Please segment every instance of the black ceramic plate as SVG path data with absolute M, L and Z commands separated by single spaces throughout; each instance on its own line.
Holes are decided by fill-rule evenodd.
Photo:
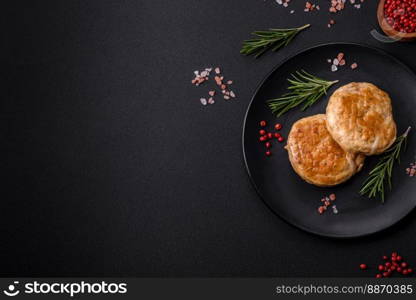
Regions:
M 405 171 L 406 167 L 415 160 L 415 143 L 416 125 L 414 120 L 416 99 L 416 77 L 410 69 L 393 57 L 378 49 L 354 44 L 326 44 L 309 49 L 294 56 L 273 70 L 261 84 L 250 103 L 246 114 L 243 133 L 243 147 L 245 163 L 250 177 L 259 195 L 274 212 L 290 223 L 306 231 L 324 236 L 335 237 L 354 237 L 366 235 L 380 231 L 394 224 L 407 215 L 416 205 L 416 178 L 409 178 Z M 392 99 L 394 118 L 398 127 L 398 133 L 404 132 L 409 125 L 414 129 L 409 136 L 407 150 L 401 155 L 401 163 L 395 166 L 393 174 L 393 190 L 386 193 L 386 200 L 383 205 L 378 199 L 370 199 L 360 196 L 358 192 L 370 169 L 375 165 L 380 157 L 374 156 L 367 158 L 363 170 L 345 183 L 331 188 L 322 188 L 306 183 L 292 170 L 284 144 L 273 140 L 272 157 L 265 157 L 265 147 L 259 140 L 260 120 L 267 120 L 269 130 L 277 122 L 283 124 L 282 135 L 286 138 L 293 123 L 303 117 L 325 112 L 329 95 L 337 88 L 352 81 L 373 83 L 389 93 Z M 302 69 L 323 78 L 333 80 L 337 79 L 341 82 L 330 89 L 329 94 L 304 112 L 296 108 L 279 118 L 272 115 L 265 102 L 269 99 L 277 97 L 285 93 L 287 85 L 286 79 L 294 72 Z M 339 213 L 335 215 L 331 209 L 320 216 L 317 211 L 322 197 L 333 193 L 337 195 L 336 205 Z M 339 52 L 345 53 L 347 64 L 336 72 L 331 72 L 327 59 L 336 57 Z M 358 69 L 352 70 L 349 66 L 354 62 L 358 62 Z

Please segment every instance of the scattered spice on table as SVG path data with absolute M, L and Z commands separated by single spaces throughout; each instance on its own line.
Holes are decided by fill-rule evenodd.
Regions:
M 307 12 L 313 11 L 316 10 L 320 10 L 320 6 L 315 4 L 310 3 L 312 2 L 307 1 L 305 4 L 305 6 L 304 11 Z
M 288 7 L 290 0 L 276 0 L 276 3 L 283 6 L 284 7 Z
M 267 126 L 267 122 L 265 120 L 261 120 L 259 124 L 261 129 L 259 131 L 259 141 L 263 143 L 266 149 L 265 155 L 267 156 L 271 156 L 272 154 L 271 149 L 273 140 L 277 140 L 280 143 L 284 142 L 284 138 L 278 131 L 282 130 L 282 126 L 280 123 L 276 123 L 273 127 L 274 131 L 266 131 L 265 127 Z
M 330 19 L 327 25 L 328 27 L 329 28 L 330 28 L 337 23 L 335 21 L 334 19 Z
M 226 101 L 232 98 L 236 98 L 236 95 L 234 91 L 229 88 L 233 84 L 233 80 L 225 80 L 219 67 L 214 68 L 210 67 L 200 71 L 196 70 L 194 73 L 195 77 L 190 82 L 196 86 L 199 86 L 204 83 L 208 81 L 213 70 L 215 74 L 214 79 L 217 88 L 221 91 L 222 96 Z M 208 104 L 214 104 L 215 102 L 214 96 L 217 94 L 216 90 L 208 90 L 208 97 L 201 97 L 199 100 L 202 105 L 205 106 Z
M 416 174 L 416 162 L 410 163 L 410 165 L 407 169 L 406 167 L 406 174 L 410 177 L 414 177 Z
M 361 3 L 364 3 L 365 0 L 349 0 L 349 1 L 356 9 L 360 9 L 361 7 Z
M 396 252 L 392 252 L 390 256 L 384 255 L 382 257 L 383 262 L 376 267 L 377 271 L 380 272 L 375 275 L 376 278 L 390 277 L 394 274 L 398 274 L 406 276 L 413 274 L 413 270 L 408 263 L 404 261 L 403 257 Z M 361 270 L 365 270 L 369 269 L 366 264 L 360 264 L 359 267 Z
M 348 0 L 331 0 L 330 2 L 330 6 L 329 11 L 333 13 L 339 12 L 345 8 L 345 4 Z M 311 11 L 316 9 L 319 10 L 319 5 L 314 4 L 309 1 L 305 1 L 305 11 Z M 361 8 L 361 3 L 362 3 L 366 0 L 349 0 L 349 3 L 354 7 L 358 9 Z M 275 0 L 276 3 L 284 7 L 288 7 L 291 1 L 292 0 Z
M 200 98 L 200 101 L 202 105 L 207 105 L 207 100 L 204 98 Z
M 346 0 L 331 0 L 331 5 L 330 3 L 329 11 L 334 14 L 339 12 L 343 10 L 345 7 Z M 361 3 L 362 3 L 366 0 L 349 0 L 349 2 L 354 8 L 359 9 L 361 8 Z M 335 26 L 335 20 L 331 19 L 327 25 L 328 28 L 331 28 L 334 24 Z
M 345 7 L 346 0 L 331 0 L 331 5 L 329 9 L 330 12 L 332 13 L 336 13 L 344 9 Z M 349 0 L 349 2 L 354 8 L 359 9 L 361 8 L 361 3 L 362 3 L 366 0 Z
M 206 81 L 208 81 L 210 73 L 212 70 L 212 68 L 206 68 L 205 70 L 201 71 L 195 70 L 194 72 L 195 78 L 191 81 L 194 85 L 198 86 Z
M 318 208 L 317 210 L 320 215 L 321 215 L 329 209 L 327 208 L 332 208 L 332 210 L 334 214 L 338 214 L 338 211 L 336 205 L 334 205 L 334 201 L 336 200 L 336 195 L 333 193 L 328 196 L 323 197 L 321 200 L 321 204 Z
M 365 0 L 332 0 L 328 2 L 330 2 L 329 11 L 332 13 L 337 13 L 341 11 L 346 7 L 346 3 L 350 3 L 353 8 L 359 9 L 361 8 L 361 4 L 365 2 Z M 311 2 L 311 0 L 309 0 L 305 2 L 304 12 L 319 11 L 321 7 L 317 4 Z M 291 1 L 289 0 L 274 0 L 277 4 L 286 8 L 288 8 Z M 331 22 L 327 24 L 327 28 L 331 28 L 335 23 L 336 22 L 334 20 L 330 20 L 335 22 L 332 25 Z M 290 10 L 290 14 L 292 14 L 296 11 L 292 10 Z M 393 2 L 397 2 L 399 0 L 388 0 Z M 414 1 L 412 0 L 405 0 L 408 1 Z
M 329 9 L 330 12 L 335 13 L 344 9 L 346 0 L 331 0 L 331 5 Z

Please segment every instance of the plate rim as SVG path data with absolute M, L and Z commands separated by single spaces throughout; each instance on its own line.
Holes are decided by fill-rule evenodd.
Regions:
M 258 84 L 248 105 L 244 116 L 242 132 L 242 149 L 245 168 L 250 181 L 255 190 L 257 195 L 271 212 L 285 222 L 290 225 L 305 232 L 322 237 L 338 239 L 349 239 L 365 237 L 371 235 L 381 232 L 396 225 L 410 214 L 416 207 L 416 202 L 411 209 L 402 215 L 396 220 L 388 225 L 375 231 L 365 232 L 361 234 L 337 234 L 323 233 L 298 223 L 285 216 L 281 213 L 273 209 L 267 202 L 262 195 L 254 180 L 247 162 L 245 147 L 245 135 L 247 119 L 250 110 L 257 95 L 264 84 L 272 74 L 284 65 L 288 61 L 306 52 L 319 48 L 334 45 L 341 45 L 356 46 L 370 49 L 390 58 L 405 69 L 416 79 L 416 72 L 395 56 L 380 48 L 368 44 L 351 42 L 328 42 L 326 43 L 322 43 L 302 49 L 293 54 L 286 57 L 271 69 Z

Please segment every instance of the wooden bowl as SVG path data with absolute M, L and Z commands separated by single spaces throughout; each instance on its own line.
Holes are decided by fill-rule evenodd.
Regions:
M 381 28 L 386 35 L 395 40 L 400 41 L 411 41 L 416 39 L 416 32 L 412 33 L 404 33 L 396 31 L 387 21 L 384 14 L 384 5 L 386 0 L 380 0 L 377 13 L 378 21 Z

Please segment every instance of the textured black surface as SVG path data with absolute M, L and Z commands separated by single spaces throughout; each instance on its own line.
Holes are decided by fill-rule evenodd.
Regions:
M 293 123 L 304 117 L 325 113 L 329 97 L 340 86 L 353 82 L 371 82 L 389 93 L 392 98 L 393 112 L 399 134 L 405 132 L 409 126 L 416 128 L 412 112 L 416 98 L 416 75 L 409 68 L 393 57 L 378 49 L 356 44 L 335 43 L 314 47 L 291 57 L 270 74 L 256 93 L 249 107 L 244 127 L 243 147 L 247 168 L 259 194 L 278 215 L 306 231 L 329 237 L 348 238 L 368 235 L 384 229 L 396 223 L 413 210 L 416 205 L 416 187 L 413 180 L 404 171 L 406 167 L 397 165 L 393 170 L 392 181 L 394 188 L 391 192 L 386 192 L 386 200 L 383 205 L 379 199 L 369 200 L 359 195 L 359 191 L 368 174 L 379 160 L 379 156 L 366 158 L 363 170 L 344 183 L 333 187 L 322 188 L 306 183 L 292 170 L 284 144 L 272 139 L 271 157 L 266 157 L 264 143 L 259 142 L 260 120 L 265 120 L 268 124 L 265 129 L 275 131 L 273 127 L 279 121 L 283 127 L 280 133 L 287 138 Z M 287 84 L 282 84 L 297 70 L 303 69 L 325 80 L 340 80 L 329 91 L 327 96 L 323 97 L 307 110 L 301 111 L 300 107 L 294 109 L 277 119 L 270 111 L 265 102 L 286 93 Z M 320 199 L 333 193 L 338 196 L 335 204 L 339 212 L 336 216 L 331 209 L 323 215 L 318 214 L 317 209 L 321 204 Z M 345 53 L 347 64 L 336 72 L 332 72 L 326 59 L 336 57 L 339 52 Z M 414 152 L 416 140 L 409 137 L 407 144 L 411 151 L 404 151 L 401 155 L 401 159 L 407 165 L 414 160 Z M 360 67 L 352 71 L 350 65 L 356 61 Z M 381 72 L 390 76 L 380 76 Z
M 320 0 L 322 11 L 306 14 L 302 12 L 303 1 L 294 3 L 294 15 L 271 0 L 148 1 L 46 1 L 18 2 L 3 8 L 1 58 L 4 77 L 1 106 L 1 170 L 6 176 L 2 183 L 1 230 L 1 276 L 275 276 L 364 276 L 370 273 L 357 271 L 357 263 L 375 263 L 380 255 L 397 249 L 413 264 L 410 256 L 416 252 L 414 213 L 398 225 L 380 234 L 361 239 L 344 241 L 321 238 L 298 230 L 275 216 L 259 199 L 250 183 L 244 167 L 241 148 L 241 131 L 246 108 L 257 86 L 267 73 L 286 57 L 305 48 L 328 41 L 363 42 L 383 48 L 415 69 L 415 44 L 383 44 L 373 39 L 369 33 L 376 25 L 376 1 L 366 1 L 358 11 L 349 6 L 334 18 L 338 23 L 329 30 L 326 25 L 330 17 L 326 1 Z M 279 53 L 266 55 L 258 61 L 238 55 L 241 41 L 254 29 L 303 25 L 307 22 L 314 25 Z M 220 65 L 226 76 L 233 80 L 238 100 L 230 102 L 219 101 L 212 107 L 202 107 L 197 100 L 209 87 L 194 88 L 190 83 L 193 70 Z

